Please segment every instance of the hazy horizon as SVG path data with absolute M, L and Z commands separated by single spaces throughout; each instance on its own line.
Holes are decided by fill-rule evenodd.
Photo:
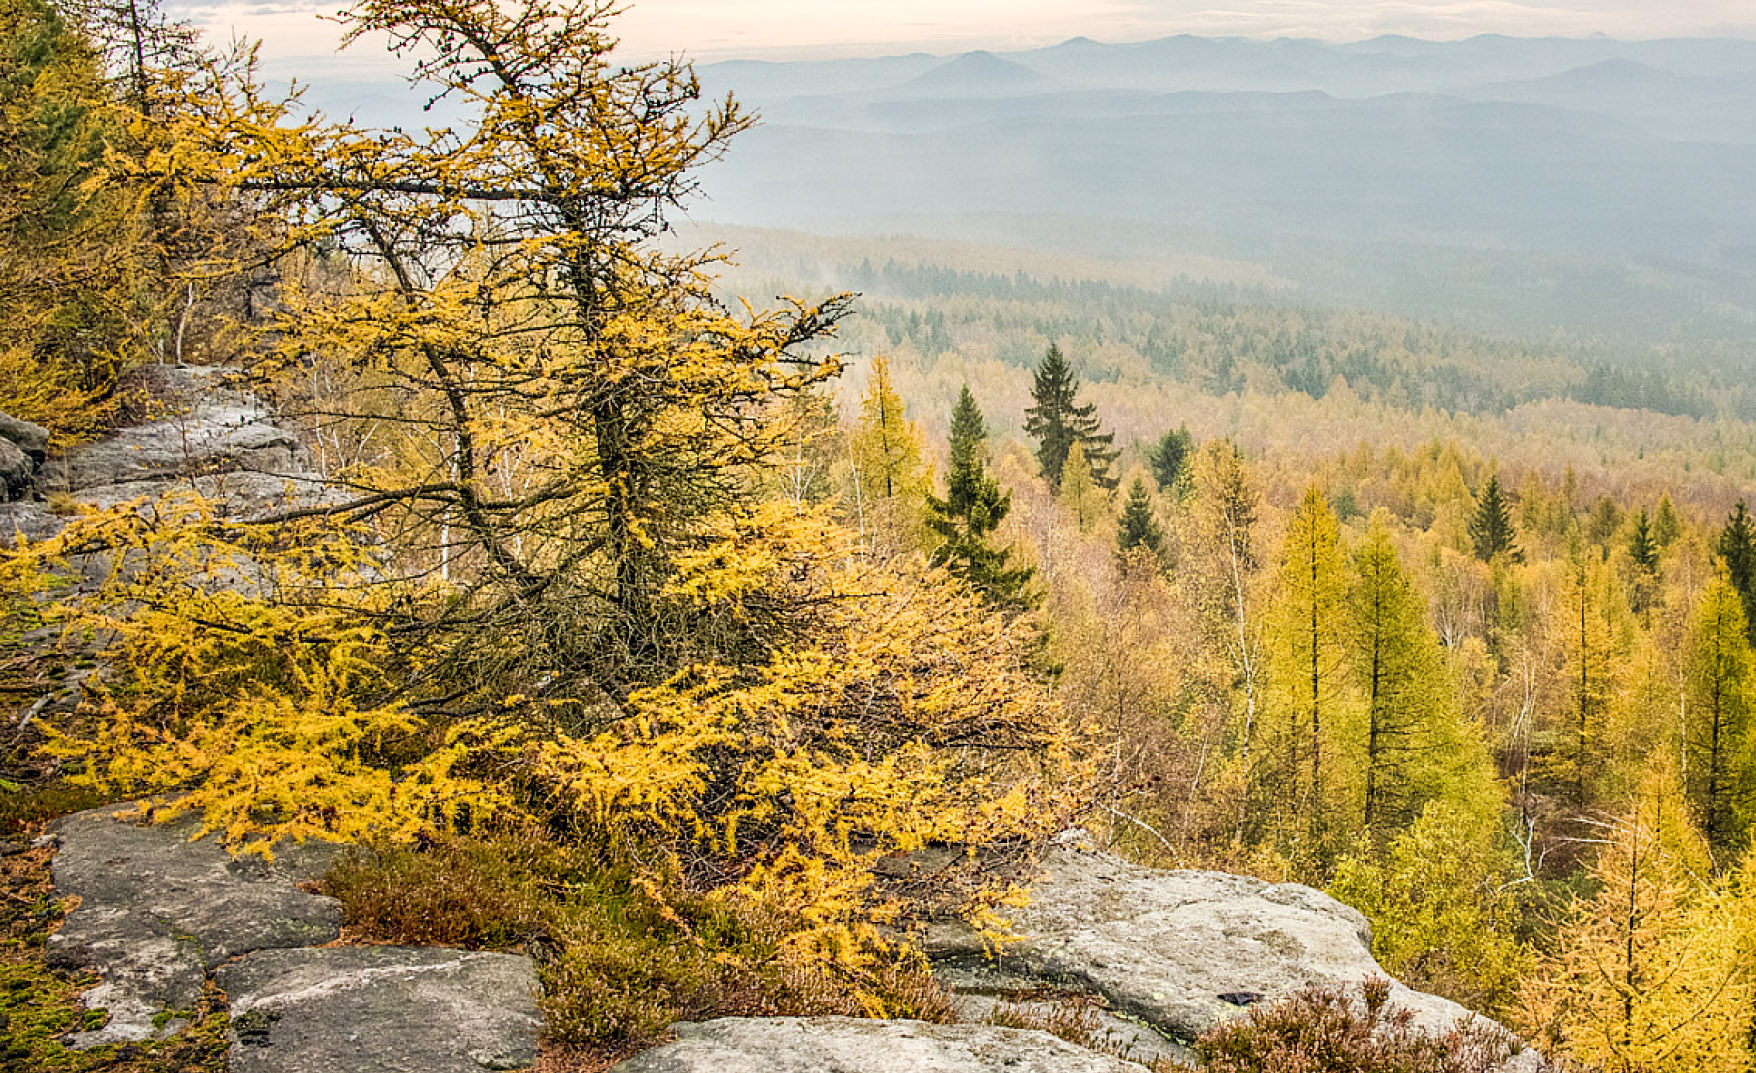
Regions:
M 1632 0 L 1578 0 L 1540 3 L 1503 0 L 1254 0 L 1212 9 L 1190 0 L 1120 0 L 1078 6 L 1059 0 L 961 0 L 952 4 L 904 0 L 863 11 L 828 10 L 804 0 L 763 0 L 735 5 L 699 0 L 637 0 L 611 24 L 626 56 L 637 59 L 681 53 L 703 63 L 739 59 L 791 60 L 878 57 L 919 52 L 950 54 L 974 50 L 1010 51 L 1040 48 L 1083 36 L 1107 43 L 1144 42 L 1182 34 L 1264 40 L 1303 38 L 1341 45 L 1393 34 L 1445 42 L 1488 34 L 1518 37 L 1609 37 L 1627 41 L 1696 37 L 1756 38 L 1756 6 L 1730 0 L 1692 0 L 1655 7 Z M 341 4 L 230 2 L 172 3 L 167 11 L 195 23 L 220 42 L 231 37 L 261 40 L 265 66 L 278 78 L 295 68 L 305 79 L 342 74 L 360 78 L 402 64 L 367 43 L 337 54 L 341 28 L 332 17 Z

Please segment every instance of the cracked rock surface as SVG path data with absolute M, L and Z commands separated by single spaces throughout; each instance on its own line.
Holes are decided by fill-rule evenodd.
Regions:
M 1018 942 L 1007 943 L 998 960 L 990 959 L 983 938 L 962 924 L 939 925 L 926 936 L 926 950 L 941 980 L 964 997 L 1024 994 L 1042 986 L 1096 996 L 1115 1012 L 1151 1027 L 1174 1043 L 1190 1043 L 1207 1030 L 1259 1003 L 1277 1001 L 1311 985 L 1355 987 L 1371 977 L 1389 977 L 1372 956 L 1370 925 L 1359 912 L 1315 889 L 1217 872 L 1159 870 L 1135 865 L 1085 845 L 1076 833 L 1061 838 L 1043 858 L 1026 906 L 1008 912 Z M 1437 1034 L 1474 1015 L 1457 1003 L 1392 982 L 1391 1003 L 1412 1011 L 1416 1024 Z M 1533 1068 L 1534 1052 L 1523 1052 L 1502 1070 Z
M 140 826 L 114 817 L 129 806 L 91 810 L 63 818 L 51 828 L 61 845 L 50 866 L 57 891 L 81 900 L 47 945 L 49 962 L 60 969 L 96 969 L 104 982 L 82 997 L 88 1007 L 108 1009 L 111 1019 L 103 1028 L 75 1035 L 73 1045 L 83 1047 L 161 1037 L 182 1028 L 181 1013 L 195 1007 L 208 972 L 229 959 L 254 951 L 325 943 L 338 937 L 342 914 L 339 901 L 300 890 L 295 884 L 320 877 L 336 849 L 314 844 L 284 847 L 272 866 L 255 859 L 235 859 L 211 840 L 189 841 L 198 826 L 193 819 L 156 827 Z
M 227 994 L 231 1023 L 230 1069 L 235 1073 L 475 1073 L 526 1068 L 536 1061 L 540 1024 L 534 963 L 525 956 L 424 947 L 324 947 L 340 935 L 341 903 L 297 886 L 321 877 L 342 847 L 328 844 L 282 845 L 271 865 L 255 858 L 235 859 L 211 839 L 190 840 L 199 826 L 193 818 L 147 827 L 116 818 L 128 805 L 66 816 L 51 827 L 60 846 L 50 866 L 56 889 L 80 901 L 49 941 L 49 961 L 59 969 L 96 970 L 102 982 L 81 997 L 87 1008 L 109 1011 L 105 1027 L 75 1034 L 68 1042 L 81 1048 L 169 1036 L 181 1030 L 210 976 Z
M 507 954 L 410 947 L 341 947 L 337 948 L 264 951 L 221 967 L 214 977 L 230 998 L 232 1044 L 230 1066 L 233 1073 L 463 1073 L 524 1069 L 537 1061 L 540 1020 L 536 1004 L 537 979 L 530 958 Z
M 1043 1032 L 970 1024 L 942 1025 L 906 1020 L 881 1021 L 833 1017 L 756 1019 L 730 1018 L 675 1025 L 676 1041 L 643 1053 L 613 1067 L 611 1073 L 916 1073 L 1146 1073 L 1146 1066 L 1081 1048 Z

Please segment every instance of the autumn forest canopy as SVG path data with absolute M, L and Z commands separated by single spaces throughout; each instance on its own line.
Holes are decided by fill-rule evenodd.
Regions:
M 0 1 L 0 412 L 48 431 L 34 486 L 2 489 L 58 520 L 42 533 L 0 533 L 0 687 L 12 731 L 0 751 L 5 823 L 21 829 L 86 804 L 140 801 L 155 820 L 192 816 L 240 855 L 319 838 L 361 846 L 327 880 L 364 938 L 540 950 L 547 1030 L 560 1044 L 616 1050 L 720 1012 L 949 1017 L 914 939 L 929 920 L 954 914 L 995 930 L 1032 850 L 1072 826 L 1144 864 L 1245 873 L 1322 888 L 1367 915 L 1386 971 L 1505 1022 L 1569 1068 L 1625 1073 L 1756 1067 L 1756 519 L 1756 407 L 1737 340 L 1657 347 L 1290 301 L 1209 281 L 1136 279 L 1115 264 L 961 244 L 678 225 L 758 119 L 679 60 L 628 64 L 615 53 L 613 3 L 361 0 L 342 16 L 352 35 L 387 40 L 434 109 L 426 126 L 369 127 L 268 88 L 248 44 L 221 50 L 138 0 Z M 66 461 L 124 428 L 176 418 L 166 370 L 195 368 L 200 388 L 267 407 L 309 463 L 246 505 L 234 480 L 210 472 L 99 500 L 70 486 Z M 929 848 L 953 861 L 928 882 L 903 881 L 890 863 Z

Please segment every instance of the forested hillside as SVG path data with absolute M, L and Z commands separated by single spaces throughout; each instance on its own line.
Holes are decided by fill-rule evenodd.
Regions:
M 551 1062 L 590 1069 L 660 1040 L 676 1021 L 795 1013 L 949 1021 L 956 1013 L 922 953 L 931 924 L 970 923 L 984 958 L 1006 950 L 1033 857 L 1070 828 L 1149 865 L 1237 872 L 1322 888 L 1366 914 L 1385 970 L 1506 1023 L 1569 1069 L 1665 1073 L 1756 1066 L 1756 519 L 1756 412 L 1735 333 L 1527 333 L 1310 300 L 1262 265 L 1167 249 L 1148 267 L 1081 255 L 672 227 L 754 120 L 679 61 L 620 65 L 609 6 L 362 0 L 342 17 L 357 32 L 387 36 L 442 108 L 422 132 L 325 117 L 262 86 L 247 45 L 222 53 L 141 7 L 0 0 L 0 490 L 0 687 L 10 724 L 0 763 L 6 855 L 4 1058 L 29 1068 L 175 1070 L 223 1063 L 224 995 L 205 991 L 189 1037 L 73 1052 L 77 983 L 51 972 L 43 948 L 70 906 L 51 895 L 42 823 L 84 807 L 124 803 L 265 860 L 307 839 L 349 846 L 317 886 L 346 907 L 345 941 L 521 951 L 536 961 Z M 1475 1073 L 1493 1065 L 1466 1025 L 1429 1039 L 1385 1013 L 1389 983 L 1280 1001 L 1233 990 L 1208 1001 L 1257 1008 L 1182 1044 L 1226 1073 L 1287 1068 L 1285 1044 L 1322 1072 Z M 919 72 L 922 93 L 968 78 L 1011 89 L 1062 76 L 980 57 Z M 1021 1006 L 989 1018 L 1094 1042 L 1093 1021 L 1044 1019 Z M 243 447 L 199 425 L 204 412 L 263 433 Z M 138 463 L 143 427 L 168 449 L 164 468 Z
M 1035 569 L 1049 663 L 1062 700 L 1091 719 L 1109 745 L 1097 809 L 1114 837 L 1150 861 L 1245 870 L 1327 886 L 1371 915 L 1383 963 L 1417 982 L 1504 1016 L 1583 1068 L 1698 1068 L 1709 1054 L 1737 1069 L 1750 1060 L 1736 1034 L 1750 977 L 1724 945 L 1743 914 L 1744 780 L 1754 777 L 1740 721 L 1748 698 L 1751 523 L 1743 505 L 1756 473 L 1735 365 L 1670 366 L 1654 352 L 1563 338 L 1527 339 L 1360 311 L 1264 304 L 1197 282 L 1154 290 L 1100 265 L 988 248 L 731 231 L 749 257 L 732 284 L 761 292 L 848 286 L 865 292 L 843 339 L 889 360 L 849 374 L 843 409 L 867 435 L 877 397 L 919 424 L 911 473 L 944 469 L 934 442 L 972 405 L 986 414 L 993 472 L 1013 496 L 997 536 Z M 1039 409 L 1053 395 L 1090 410 L 1091 442 L 1049 459 Z M 1047 391 L 1044 374 L 1062 356 L 1074 390 Z M 851 474 L 872 466 L 856 450 L 841 462 Z

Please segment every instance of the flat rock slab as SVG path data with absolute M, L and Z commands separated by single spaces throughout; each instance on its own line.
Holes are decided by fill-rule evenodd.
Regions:
M 955 987 L 957 977 L 985 964 L 1028 984 L 1031 980 L 1099 996 L 1113 1009 L 1132 1015 L 1177 1040 L 1192 1041 L 1212 1027 L 1258 1003 L 1279 1000 L 1309 986 L 1355 986 L 1371 977 L 1388 977 L 1372 956 L 1370 926 L 1359 912 L 1314 889 L 1216 872 L 1156 870 L 1137 866 L 1064 839 L 1046 854 L 1026 907 L 1009 912 L 1019 942 L 1006 944 L 996 966 L 987 958 L 983 938 L 961 925 L 937 928 L 926 938 L 927 951 Z M 1472 1014 L 1458 1004 L 1393 983 L 1391 1001 L 1414 1012 L 1418 1024 L 1440 1033 Z
M 1080 1048 L 1043 1032 L 967 1024 L 940 1025 L 916 1021 L 883 1021 L 833 1017 L 755 1019 L 733 1018 L 675 1025 L 677 1041 L 648 1051 L 611 1068 L 613 1073 L 928 1073 L 1147 1073 L 1143 1065 Z
M 105 486 L 240 471 L 303 476 L 310 468 L 308 455 L 295 434 L 277 425 L 273 413 L 252 395 L 227 383 L 226 369 L 168 367 L 160 371 L 162 397 L 154 402 L 155 420 L 120 429 L 114 435 L 71 449 L 45 466 L 37 483 L 42 491 L 78 491 Z
M 540 1025 L 534 964 L 525 956 L 422 947 L 345 947 L 320 949 L 263 951 L 219 968 L 214 977 L 229 997 L 232 1029 L 231 1073 L 468 1073 L 526 1068 L 536 1063 Z
M 192 819 L 161 826 L 141 826 L 115 818 L 124 806 L 87 811 L 63 818 L 51 828 L 61 845 L 50 867 L 57 892 L 79 897 L 79 904 L 48 942 L 48 962 L 59 969 L 95 969 L 103 983 L 81 997 L 88 1008 L 109 1010 L 111 1020 L 101 1029 L 74 1035 L 72 1045 L 82 1047 L 162 1037 L 182 1028 L 179 1015 L 197 1005 L 207 973 L 227 960 L 254 951 L 321 944 L 338 938 L 342 912 L 339 901 L 300 890 L 295 884 L 321 877 L 337 848 L 313 844 L 283 847 L 272 866 L 257 859 L 235 859 L 211 840 L 189 841 L 197 826 Z

